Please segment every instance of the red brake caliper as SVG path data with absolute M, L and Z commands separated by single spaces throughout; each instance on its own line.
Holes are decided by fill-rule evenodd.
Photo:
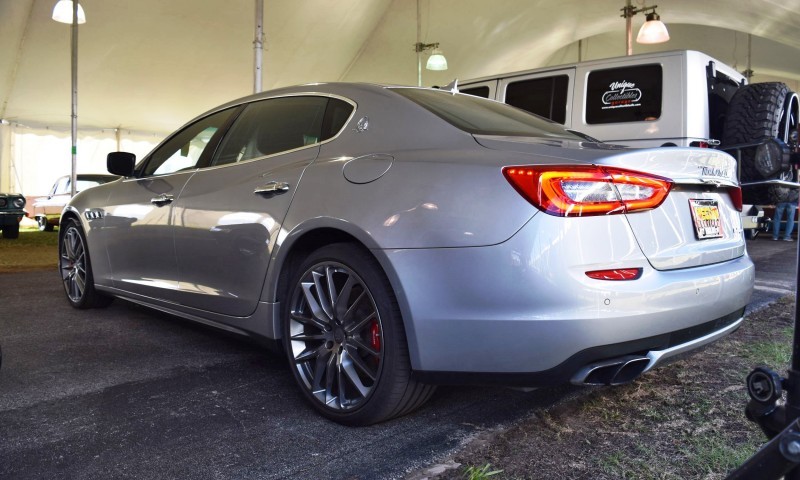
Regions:
M 370 327 L 370 345 L 375 351 L 379 352 L 381 349 L 381 339 L 380 328 L 377 320 L 373 320 Z

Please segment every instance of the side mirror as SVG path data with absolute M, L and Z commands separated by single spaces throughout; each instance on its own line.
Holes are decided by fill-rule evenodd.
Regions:
M 134 170 L 136 157 L 135 154 L 126 152 L 112 152 L 107 155 L 107 169 L 109 173 L 126 177 L 130 177 L 134 175 Z

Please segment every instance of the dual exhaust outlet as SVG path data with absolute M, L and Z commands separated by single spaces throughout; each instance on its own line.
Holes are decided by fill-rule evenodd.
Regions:
M 577 385 L 621 385 L 631 382 L 645 371 L 651 363 L 651 359 L 646 356 L 636 355 L 627 355 L 589 364 L 580 369 L 572 378 L 571 383 Z

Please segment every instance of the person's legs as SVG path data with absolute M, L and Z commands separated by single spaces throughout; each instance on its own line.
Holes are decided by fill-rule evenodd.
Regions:
M 784 240 L 792 240 L 792 232 L 794 227 L 795 221 L 795 214 L 796 206 L 791 204 L 786 204 L 787 219 L 786 230 L 784 234 Z
M 773 232 L 772 236 L 774 241 L 779 239 L 781 219 L 782 220 L 783 213 L 786 207 L 786 203 L 778 203 L 776 206 L 773 222 L 772 228 Z

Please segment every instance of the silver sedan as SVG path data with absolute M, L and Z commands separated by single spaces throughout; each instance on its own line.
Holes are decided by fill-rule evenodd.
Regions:
M 60 232 L 60 270 L 68 300 L 76 308 L 102 307 L 116 297 L 263 341 L 285 352 L 298 385 L 315 408 L 329 419 L 351 425 L 366 425 L 402 415 L 424 404 L 439 383 L 529 385 L 626 383 L 669 358 L 718 339 L 739 327 L 754 284 L 754 267 L 747 254 L 739 215 L 742 205 L 734 158 L 713 149 L 668 148 L 635 150 L 603 144 L 538 117 L 500 103 L 444 90 L 357 84 L 316 84 L 277 90 L 236 100 L 197 117 L 165 140 L 140 162 L 124 151 L 108 154 L 108 171 L 122 178 L 78 194 L 63 211 Z

